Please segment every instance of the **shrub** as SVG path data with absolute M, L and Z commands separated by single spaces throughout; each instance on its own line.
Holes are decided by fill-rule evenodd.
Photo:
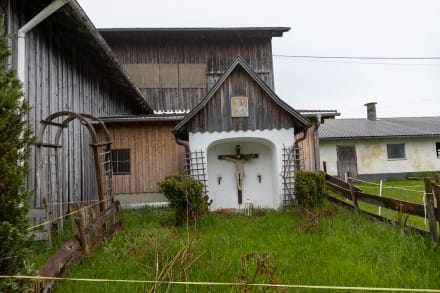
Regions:
M 173 207 L 175 211 L 175 215 L 176 225 L 180 225 L 187 222 L 187 219 L 190 222 L 195 220 L 202 215 L 207 214 L 208 210 L 208 205 L 207 198 L 204 194 L 203 189 L 203 184 L 199 181 L 191 177 L 183 177 L 177 174 L 173 174 L 165 177 L 165 179 L 158 183 L 160 190 L 170 202 L 171 207 Z
M 320 204 L 327 195 L 325 179 L 325 173 L 320 171 L 321 172 L 297 171 L 295 174 L 295 196 L 297 200 L 300 205 L 307 208 L 311 208 L 319 206 Z
M 14 70 L 9 70 L 4 67 L 7 58 L 10 54 L 8 47 L 8 38 L 4 36 L 4 28 L 0 26 L 0 275 L 6 276 L 11 275 L 25 275 L 29 273 L 29 264 L 26 264 L 26 259 L 29 254 L 28 249 L 30 245 L 26 230 L 28 226 L 26 215 L 28 211 L 27 205 L 29 194 L 25 189 L 24 183 L 28 168 L 26 162 L 28 158 L 32 136 L 25 118 L 28 112 L 28 106 L 20 100 L 23 94 L 21 82 L 17 78 Z M 15 279 L 0 279 L 0 292 L 22 292 L 27 290 L 27 281 Z

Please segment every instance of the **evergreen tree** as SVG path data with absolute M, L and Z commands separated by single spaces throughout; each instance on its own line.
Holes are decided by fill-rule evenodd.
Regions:
M 0 26 L 0 275 L 6 276 L 13 275 L 28 274 L 30 267 L 26 260 L 30 243 L 27 234 L 28 223 L 26 217 L 28 210 L 28 200 L 29 194 L 26 190 L 24 184 L 28 168 L 26 162 L 29 156 L 30 146 L 32 139 L 31 131 L 25 118 L 28 112 L 28 106 L 21 99 L 23 95 L 22 85 L 16 76 L 15 71 L 6 68 L 7 59 L 10 54 L 8 46 L 8 36 L 5 36 L 4 28 Z M 29 282 L 17 279 L 0 279 L 0 292 L 25 292 Z

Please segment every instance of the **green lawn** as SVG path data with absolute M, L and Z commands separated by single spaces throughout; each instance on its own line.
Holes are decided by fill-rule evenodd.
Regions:
M 175 228 L 171 226 L 172 212 L 169 208 L 149 208 L 127 211 L 125 215 L 126 229 L 109 240 L 98 250 L 75 266 L 68 276 L 74 278 L 87 278 L 176 281 L 219 282 L 253 281 L 259 283 L 275 282 L 279 284 L 293 284 L 308 285 L 422 288 L 440 288 L 440 252 L 430 240 L 416 235 L 410 235 L 389 226 L 368 221 L 362 217 L 327 204 L 320 212 L 322 217 L 312 217 L 302 209 L 289 209 L 278 212 L 262 211 L 251 217 L 240 215 L 220 215 L 212 214 L 201 220 L 195 226 Z M 54 292 L 151 292 L 152 284 L 134 284 L 118 282 L 103 282 L 59 281 Z M 156 292 L 240 292 L 244 287 L 217 286 L 175 285 L 159 284 Z M 288 292 L 327 292 L 323 289 L 288 289 Z
M 392 198 L 403 200 L 416 203 L 423 204 L 424 190 L 424 180 L 401 180 L 393 179 L 383 181 L 382 196 Z M 356 184 L 356 186 L 363 190 L 364 193 L 375 195 L 379 195 L 380 191 L 379 182 L 373 182 L 369 183 L 361 182 Z M 406 223 L 408 225 L 416 227 L 423 230 L 429 230 L 423 218 L 416 216 L 409 216 Z M 380 212 L 382 216 L 395 220 L 402 220 L 402 215 L 395 211 L 382 208 Z M 377 206 L 369 205 L 370 204 L 360 203 L 360 208 L 375 214 L 379 214 L 379 210 Z

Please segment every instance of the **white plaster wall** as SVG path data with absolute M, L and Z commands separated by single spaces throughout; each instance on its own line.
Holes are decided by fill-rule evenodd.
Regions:
M 327 172 L 331 175 L 337 175 L 337 162 L 336 145 L 355 145 L 357 155 L 358 173 L 363 174 L 398 173 L 432 171 L 440 171 L 440 159 L 437 158 L 436 151 L 436 142 L 440 142 L 440 138 L 397 138 L 395 139 L 374 139 L 358 141 L 349 140 L 329 141 L 320 141 L 320 149 L 321 163 L 326 160 L 327 166 Z M 406 159 L 390 160 L 387 157 L 387 149 L 386 145 L 390 143 L 404 143 Z
M 243 164 L 244 171 L 243 190 L 243 204 L 248 197 L 253 202 L 254 206 L 266 208 L 279 208 L 282 203 L 282 181 L 280 175 L 282 171 L 282 151 L 283 145 L 288 146 L 294 143 L 294 129 L 282 129 L 280 130 L 264 130 L 248 131 L 201 133 L 189 133 L 189 142 L 191 151 L 203 151 L 207 154 L 208 186 L 208 193 L 213 202 L 210 209 L 214 210 L 222 208 L 243 208 L 243 205 L 239 206 L 237 200 L 237 190 L 235 176 L 235 164 L 231 162 L 223 160 L 218 160 L 218 154 L 235 154 L 235 145 L 241 145 L 241 154 L 255 153 L 259 154 L 259 158 L 254 159 L 247 161 Z M 261 184 L 258 181 L 258 175 L 262 176 Z M 222 177 L 220 185 L 218 183 L 218 176 Z

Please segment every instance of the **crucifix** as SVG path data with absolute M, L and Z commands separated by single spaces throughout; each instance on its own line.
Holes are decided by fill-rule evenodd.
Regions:
M 226 160 L 235 163 L 236 171 L 236 180 L 238 195 L 238 204 L 242 204 L 242 196 L 243 178 L 244 174 L 243 169 L 243 162 L 246 161 L 256 158 L 260 157 L 259 156 L 258 154 L 242 154 L 240 150 L 240 145 L 236 145 L 236 152 L 235 154 L 225 155 L 219 155 L 218 158 L 220 160 Z

